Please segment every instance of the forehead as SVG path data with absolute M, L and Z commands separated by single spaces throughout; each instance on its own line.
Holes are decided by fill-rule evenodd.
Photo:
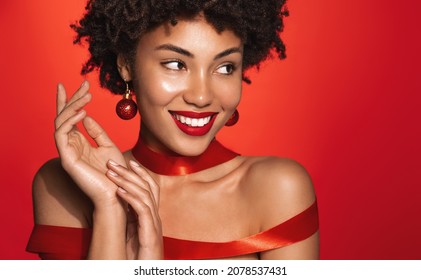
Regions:
M 176 25 L 165 23 L 142 35 L 139 41 L 139 48 L 144 50 L 147 49 L 152 49 L 162 44 L 173 44 L 190 50 L 203 51 L 209 51 L 213 50 L 218 51 L 234 47 L 242 47 L 241 39 L 233 32 L 229 29 L 219 32 L 209 23 L 203 18 L 205 17 L 199 15 L 192 19 L 182 19 L 178 20 Z

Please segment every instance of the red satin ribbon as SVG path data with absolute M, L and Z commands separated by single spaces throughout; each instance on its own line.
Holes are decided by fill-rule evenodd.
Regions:
M 261 252 L 286 246 L 305 239 L 314 234 L 318 229 L 318 222 L 317 205 L 316 200 L 311 206 L 302 212 L 288 220 L 272 228 L 254 235 L 237 240 L 228 242 L 208 242 L 185 240 L 167 237 L 164 237 L 164 259 L 212 259 L 223 258 Z M 38 253 L 42 259 L 82 259 L 86 258 L 91 238 L 92 230 L 85 228 L 75 228 L 45 225 L 35 225 L 26 249 L 27 251 Z
M 151 171 L 158 174 L 170 176 L 186 175 L 204 170 L 226 162 L 238 156 L 238 154 L 226 148 L 216 140 L 211 141 L 208 147 L 201 155 L 192 157 L 176 155 L 166 155 L 158 153 L 152 150 L 144 144 L 140 137 L 132 151 L 132 153 L 138 162 Z
M 288 220 L 270 229 L 248 237 L 228 242 L 211 242 L 184 240 L 170 237 L 164 237 L 164 259 L 213 259 L 230 257 L 260 252 L 282 247 L 308 238 L 318 230 L 318 222 L 317 205 L 315 201 L 312 206 Z M 221 164 L 239 155 L 224 147 L 218 141 L 213 140 L 205 152 L 199 156 L 189 157 L 174 155 L 163 155 L 149 149 L 140 138 L 132 151 L 135 158 L 144 166 L 153 172 L 164 175 L 184 175 L 200 171 Z M 87 255 L 91 240 L 92 230 L 84 228 L 77 228 L 43 225 L 35 225 L 27 246 L 27 251 L 38 253 L 42 259 L 84 259 Z
M 166 237 L 164 239 L 165 259 L 215 259 L 237 256 L 266 251 L 286 246 L 303 240 L 314 234 L 318 229 L 318 219 L 317 202 L 315 201 L 311 206 L 302 212 L 288 220 L 270 229 L 245 238 L 228 242 L 207 242 L 184 240 Z
M 26 250 L 30 252 L 38 253 L 42 259 L 59 260 L 86 259 L 90 244 L 92 232 L 92 229 L 88 228 L 78 228 L 57 226 L 45 225 L 35 225 L 32 231 Z

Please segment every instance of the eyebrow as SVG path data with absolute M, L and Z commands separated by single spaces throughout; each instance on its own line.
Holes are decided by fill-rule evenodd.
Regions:
M 194 55 L 190 52 L 180 47 L 170 44 L 164 44 L 155 48 L 155 50 L 166 50 L 175 52 L 188 57 L 194 58 Z M 241 49 L 237 47 L 233 47 L 223 51 L 220 53 L 216 55 L 215 54 L 214 60 L 216 60 L 229 55 L 233 53 L 242 53 Z
M 188 51 L 184 49 L 171 44 L 164 44 L 155 48 L 155 50 L 167 50 L 175 52 L 185 56 L 193 58 L 194 56 L 193 54 Z

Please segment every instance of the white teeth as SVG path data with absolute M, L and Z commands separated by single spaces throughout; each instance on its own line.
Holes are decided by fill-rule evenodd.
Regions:
M 182 123 L 193 127 L 202 127 L 210 122 L 211 118 L 211 116 L 210 116 L 203 118 L 191 118 L 180 115 L 174 114 L 175 118 Z

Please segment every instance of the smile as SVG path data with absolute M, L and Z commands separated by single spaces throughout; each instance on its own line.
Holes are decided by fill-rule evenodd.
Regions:
M 194 136 L 200 136 L 204 135 L 209 132 L 216 118 L 217 113 L 213 112 L 204 112 L 200 113 L 188 111 L 169 111 L 176 124 L 181 131 L 189 135 Z
M 202 127 L 207 124 L 208 124 L 211 118 L 210 116 L 205 118 L 198 118 L 200 119 L 195 118 L 191 118 L 179 115 L 175 115 L 176 119 L 182 123 L 193 127 Z

